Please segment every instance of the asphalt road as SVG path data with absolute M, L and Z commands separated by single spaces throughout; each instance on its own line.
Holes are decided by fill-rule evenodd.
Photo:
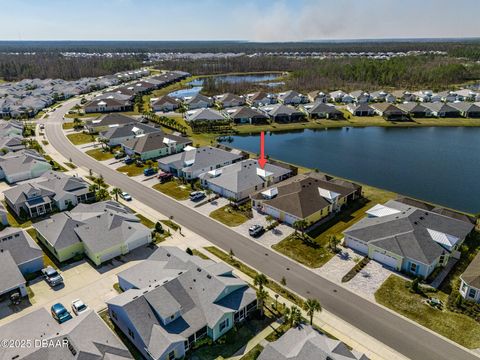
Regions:
M 317 298 L 325 309 L 409 358 L 417 360 L 478 360 L 479 358 L 471 353 L 383 308 L 319 276 L 300 265 L 270 250 L 181 204 L 153 189 L 144 187 L 137 182 L 98 162 L 73 146 L 65 136 L 61 127 L 62 117 L 66 110 L 72 106 L 74 102 L 69 102 L 50 114 L 45 126 L 48 140 L 65 158 L 71 158 L 76 165 L 91 169 L 94 173 L 101 174 L 108 183 L 130 193 L 136 199 L 167 216 L 173 216 L 176 222 L 207 239 L 227 252 L 232 248 L 237 258 L 278 281 L 285 276 L 289 288 L 307 298 Z

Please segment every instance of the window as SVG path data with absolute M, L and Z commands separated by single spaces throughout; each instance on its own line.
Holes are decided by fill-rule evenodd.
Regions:
M 128 332 L 129 336 L 133 339 L 135 338 L 133 331 L 129 328 L 128 327 Z
M 168 355 L 168 360 L 174 360 L 175 358 L 175 352 L 172 350 Z
M 476 290 L 472 288 L 470 288 L 468 293 L 468 297 L 473 298 L 475 298 L 476 294 Z
M 115 311 L 111 310 L 111 314 L 114 319 L 117 319 L 117 315 L 116 315 Z
M 410 270 L 412 273 L 416 273 L 417 269 L 417 264 L 413 263 L 411 263 L 410 266 Z
M 462 292 L 464 292 L 465 293 L 467 289 L 467 284 L 466 283 L 462 283 Z
M 229 326 L 229 320 L 228 318 L 226 319 L 220 323 L 219 329 L 221 333 L 222 332 Z

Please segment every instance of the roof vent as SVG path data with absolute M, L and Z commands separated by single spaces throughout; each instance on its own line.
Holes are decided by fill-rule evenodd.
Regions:
M 210 279 L 213 277 L 211 275 L 207 275 L 207 278 Z

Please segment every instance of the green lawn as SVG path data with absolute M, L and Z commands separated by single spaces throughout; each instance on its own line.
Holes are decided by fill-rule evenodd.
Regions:
M 155 223 L 141 214 L 138 213 L 134 215 L 139 218 L 141 223 L 147 227 L 151 229 L 153 229 L 155 225 Z
M 465 315 L 449 311 L 446 307 L 441 311 L 433 308 L 423 303 L 425 297 L 415 293 L 411 293 L 407 285 L 407 281 L 392 274 L 375 293 L 375 298 L 377 302 L 446 337 L 468 348 L 472 349 L 480 347 L 480 324 L 473 319 Z M 427 295 L 438 298 L 446 303 L 448 296 L 442 292 L 435 292 Z
M 196 249 L 192 249 L 192 252 L 194 256 L 197 256 L 205 260 L 209 260 L 210 258 L 203 253 L 199 251 Z
M 96 136 L 82 132 L 78 133 L 68 134 L 67 137 L 74 145 L 80 145 L 93 142 L 95 141 L 95 137 Z
M 126 165 L 120 166 L 122 167 L 117 168 L 117 171 L 124 173 L 126 173 L 126 175 L 130 177 L 135 176 L 141 175 L 143 174 L 143 170 L 147 168 L 147 166 L 138 166 L 134 163 L 132 164 Z
M 187 200 L 191 191 L 190 187 L 188 185 L 184 185 L 175 181 L 170 181 L 162 184 L 160 183 L 153 185 L 154 189 L 163 193 L 177 200 Z
M 52 156 L 46 155 L 44 155 L 44 158 L 51 163 L 53 162 L 52 168 L 54 169 L 52 170 L 60 171 L 64 172 L 68 170 L 50 157 Z
M 263 346 L 262 346 L 259 344 L 256 345 L 256 346 L 251 349 L 248 353 L 243 356 L 242 357 L 240 360 L 256 360 L 259 356 L 260 354 L 263 350 Z
M 85 153 L 97 160 L 100 161 L 108 160 L 114 158 L 114 155 L 109 151 L 101 147 L 90 150 L 89 150 Z
M 2 201 L 2 202 L 4 206 L 7 211 L 7 220 L 10 225 L 10 226 L 15 227 L 29 228 L 32 224 L 32 220 L 27 220 L 19 219 L 11 210 L 8 206 L 5 201 Z
M 174 230 L 175 231 L 179 230 L 181 227 L 177 224 L 171 220 L 167 220 L 169 219 L 165 220 L 160 220 L 160 222 L 166 225 L 170 228 Z
M 215 219 L 228 226 L 231 227 L 239 226 L 249 219 L 242 213 L 234 209 L 229 205 L 223 207 L 215 210 L 211 212 L 209 216 L 214 219 Z
M 66 162 L 65 165 L 69 167 L 71 169 L 76 169 L 77 167 L 76 165 L 70 162 Z
M 74 127 L 74 123 L 72 122 L 65 122 L 62 124 L 62 128 L 65 130 L 73 129 Z

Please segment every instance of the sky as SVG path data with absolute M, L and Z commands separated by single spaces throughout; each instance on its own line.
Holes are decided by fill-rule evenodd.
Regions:
M 271 41 L 294 41 L 356 39 L 480 37 L 480 26 L 478 20 L 480 9 L 480 0 L 284 0 L 0 0 L 1 17 L 0 28 L 0 40 L 242 40 L 266 42 Z

